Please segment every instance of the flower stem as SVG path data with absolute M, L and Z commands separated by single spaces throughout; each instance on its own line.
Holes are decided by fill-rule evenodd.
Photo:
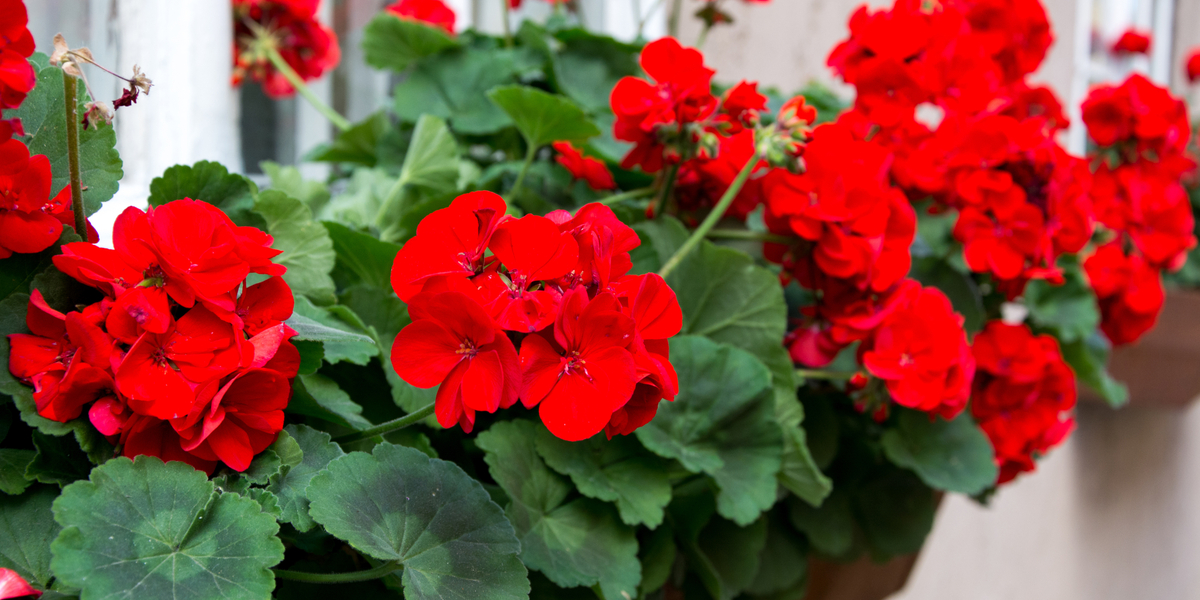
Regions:
M 404 416 L 361 431 L 334 438 L 334 442 L 345 443 L 359 441 L 400 430 L 420 422 L 430 415 L 434 413 L 436 402 L 430 404 L 414 412 Z
M 530 144 L 523 164 L 516 180 L 513 186 L 509 191 L 506 200 L 510 203 L 524 183 L 528 172 L 536 156 L 538 147 Z
M 259 38 L 262 46 L 267 57 L 272 64 L 304 99 L 336 127 L 343 131 L 350 129 L 351 123 L 313 93 L 301 78 L 283 58 L 275 47 L 274 42 L 266 38 Z
M 65 112 L 67 136 L 67 147 L 69 174 L 76 234 L 86 241 L 88 237 L 86 216 L 83 205 L 79 150 L 79 120 L 77 112 L 76 87 L 76 78 L 63 70 Z
M 852 378 L 857 374 L 853 372 L 841 372 L 805 369 L 795 369 L 796 376 L 806 379 L 831 380 L 847 380 Z
M 672 2 L 668 22 L 668 35 L 672 37 L 678 38 L 680 21 L 682 13 L 683 4 L 682 0 L 672 0 Z
M 716 205 L 700 225 L 685 242 L 662 267 L 658 274 L 665 279 L 709 233 L 722 218 L 749 178 L 759 161 L 759 157 L 756 152 L 742 169 Z
M 395 561 L 388 561 L 377 567 L 367 570 L 344 573 L 312 573 L 279 569 L 271 569 L 277 578 L 302 582 L 331 584 L 367 581 L 381 578 L 401 568 L 403 563 Z
M 511 32 L 509 0 L 499 0 L 502 5 L 502 24 L 506 47 L 510 48 L 514 45 Z
M 720 239 L 743 240 L 787 244 L 791 243 L 793 239 L 786 236 L 769 233 L 745 230 L 727 229 L 714 229 L 707 234 L 708 239 Z
M 626 200 L 630 200 L 642 198 L 651 195 L 655 192 L 655 188 L 651 187 L 646 187 L 615 194 L 596 201 L 600 204 L 610 206 Z
M 654 210 L 654 216 L 659 217 L 668 212 L 670 200 L 671 200 L 680 167 L 681 166 L 677 164 L 670 167 L 666 174 L 660 194 L 655 203 Z

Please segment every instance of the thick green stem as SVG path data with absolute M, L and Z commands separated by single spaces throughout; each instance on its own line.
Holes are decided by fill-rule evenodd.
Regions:
M 794 239 L 786 236 L 768 233 L 745 230 L 725 229 L 714 229 L 707 234 L 708 239 L 725 239 L 736 240 L 759 241 L 763 242 L 787 244 L 791 243 Z
M 705 44 L 708 35 L 710 31 L 711 27 L 705 25 L 700 34 L 695 45 L 695 49 L 702 49 Z
M 393 561 L 389 561 L 375 568 L 362 571 L 343 573 L 313 573 L 275 569 L 271 570 L 277 578 L 302 582 L 332 584 L 368 581 L 381 578 L 401 568 L 403 563 Z
M 680 167 L 680 165 L 676 164 L 670 167 L 666 173 L 659 197 L 656 200 L 654 208 L 654 217 L 660 217 L 668 212 L 670 208 L 669 204 L 673 196 L 674 189 Z
M 650 187 L 646 187 L 620 193 L 606 197 L 597 201 L 597 203 L 610 206 L 626 200 L 631 200 L 643 198 L 654 194 L 656 188 Z
M 435 403 L 432 403 L 416 411 L 404 416 L 361 431 L 334 438 L 334 442 L 345 443 L 363 440 L 400 430 L 420 422 L 433 413 L 435 409 Z
M 503 30 L 506 47 L 510 48 L 514 46 L 513 38 L 511 33 L 509 0 L 499 0 L 502 5 L 502 18 Z
M 663 266 L 658 273 L 664 280 L 709 233 L 722 218 L 749 178 L 759 161 L 757 152 L 745 165 L 717 204 L 700 225 L 685 242 Z
M 76 88 L 76 78 L 63 70 L 65 112 L 67 135 L 67 143 L 68 165 L 76 234 L 86 241 L 88 236 L 86 215 L 83 204 L 79 149 L 79 119 L 77 111 Z
M 515 198 L 516 194 L 521 188 L 524 183 L 528 172 L 536 156 L 538 148 L 534 145 L 530 145 L 527 152 L 526 157 L 516 180 L 513 186 L 509 191 L 506 200 L 511 203 L 512 199 Z
M 305 83 L 302 79 L 283 58 L 274 46 L 274 42 L 268 39 L 260 38 L 261 44 L 268 58 L 272 64 L 304 99 L 336 127 L 343 131 L 349 130 L 352 124 L 344 117 L 318 97 Z
M 796 369 L 795 374 L 804 379 L 835 380 L 847 380 L 852 378 L 858 373 L 852 372 L 839 372 L 818 370 L 802 369 Z

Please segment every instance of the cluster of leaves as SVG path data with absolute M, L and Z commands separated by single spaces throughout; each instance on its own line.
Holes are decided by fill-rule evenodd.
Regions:
M 609 94 L 619 77 L 640 74 L 636 46 L 560 23 L 548 27 L 525 21 L 511 42 L 471 32 L 459 36 L 384 14 L 367 24 L 363 44 L 369 64 L 396 74 L 393 103 L 309 155 L 335 166 L 331 182 L 304 181 L 296 168 L 264 165 L 272 183 L 267 190 L 213 162 L 174 166 L 151 184 L 151 206 L 186 197 L 211 202 L 239 223 L 270 232 L 297 302 L 291 325 L 302 359 L 282 435 L 244 473 L 220 472 L 211 480 L 179 463 L 112 457 L 112 448 L 84 419 L 63 425 L 37 417 L 29 389 L 0 368 L 0 565 L 58 595 L 235 598 L 311 598 L 329 593 L 304 582 L 338 579 L 340 592 L 368 597 L 402 590 L 406 598 L 660 598 L 681 592 L 686 598 L 803 598 L 810 554 L 846 561 L 865 555 L 880 560 L 917 551 L 931 527 L 939 490 L 983 495 L 997 478 L 989 442 L 967 416 L 948 422 L 898 410 L 880 424 L 863 417 L 838 385 L 800 379 L 782 342 L 796 298 L 751 251 L 703 242 L 667 278 L 684 311 L 683 333 L 670 342 L 680 395 L 635 435 L 567 444 L 521 409 L 480 416 L 473 435 L 433 423 L 371 437 L 359 432 L 430 405 L 435 391 L 412 388 L 390 369 L 390 344 L 410 318 L 388 283 L 392 261 L 423 218 L 465 191 L 484 189 L 506 194 L 515 210 L 540 214 L 598 199 L 596 193 L 555 163 L 547 145 L 569 139 L 610 164 L 621 190 L 651 185 L 647 175 L 614 167 L 628 148 L 613 138 Z M 1082 378 L 1111 387 L 1094 341 L 1095 307 L 1075 307 L 1069 286 L 1030 292 L 1033 323 L 1057 331 Z M 48 252 L 0 261 L 0 334 L 22 332 L 28 293 L 34 287 L 65 308 L 85 293 L 52 268 Z M 923 221 L 915 271 L 922 281 L 944 289 L 975 331 L 983 321 L 980 296 L 950 250 L 947 226 Z M 50 156 L 57 187 L 66 179 L 60 76 L 45 69 L 21 112 L 33 150 Z M 655 272 L 687 239 L 688 231 L 670 216 L 647 222 L 636 199 L 613 207 L 641 236 L 633 272 Z M 121 174 L 111 127 L 84 132 L 83 168 L 89 213 L 113 194 Z M 810 88 L 810 98 L 835 115 L 839 99 L 824 89 Z

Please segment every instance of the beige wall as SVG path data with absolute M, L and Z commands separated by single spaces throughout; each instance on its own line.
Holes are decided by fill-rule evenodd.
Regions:
M 1129 408 L 1118 410 L 1092 404 L 1080 406 L 1076 435 L 1039 464 L 1039 470 L 1000 491 L 987 508 L 958 495 L 946 499 L 907 589 L 892 600 L 1153 600 L 1200 599 L 1200 405 L 1178 410 Z M 847 18 L 860 3 L 829 0 L 777 0 L 765 6 L 728 2 L 737 24 L 713 31 L 704 47 L 708 62 L 718 70 L 717 80 L 730 82 L 745 78 L 791 91 L 812 78 L 833 82 L 824 62 L 829 50 L 846 35 Z M 1058 40 L 1034 80 L 1052 85 L 1066 103 L 1078 103 L 1082 98 L 1071 98 L 1076 24 L 1076 0 L 1044 0 Z M 1200 0 L 1177 0 L 1174 75 L 1184 50 L 1200 43 Z M 687 19 L 679 36 L 684 43 L 693 44 L 700 33 L 695 20 Z M 890 3 L 872 0 L 874 6 Z

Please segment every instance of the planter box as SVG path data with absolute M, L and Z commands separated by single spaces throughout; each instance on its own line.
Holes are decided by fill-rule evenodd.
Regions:
M 1109 370 L 1113 377 L 1129 386 L 1131 406 L 1158 408 L 1178 408 L 1186 406 L 1200 394 L 1200 291 L 1184 290 L 1168 290 L 1163 311 L 1155 327 L 1136 343 L 1113 350 L 1109 363 Z M 1080 387 L 1081 399 L 1101 401 L 1090 389 Z
M 885 563 L 875 563 L 868 556 L 851 563 L 836 563 L 813 557 L 809 559 L 808 590 L 805 600 L 883 600 L 904 588 L 920 554 L 912 554 L 895 558 Z

